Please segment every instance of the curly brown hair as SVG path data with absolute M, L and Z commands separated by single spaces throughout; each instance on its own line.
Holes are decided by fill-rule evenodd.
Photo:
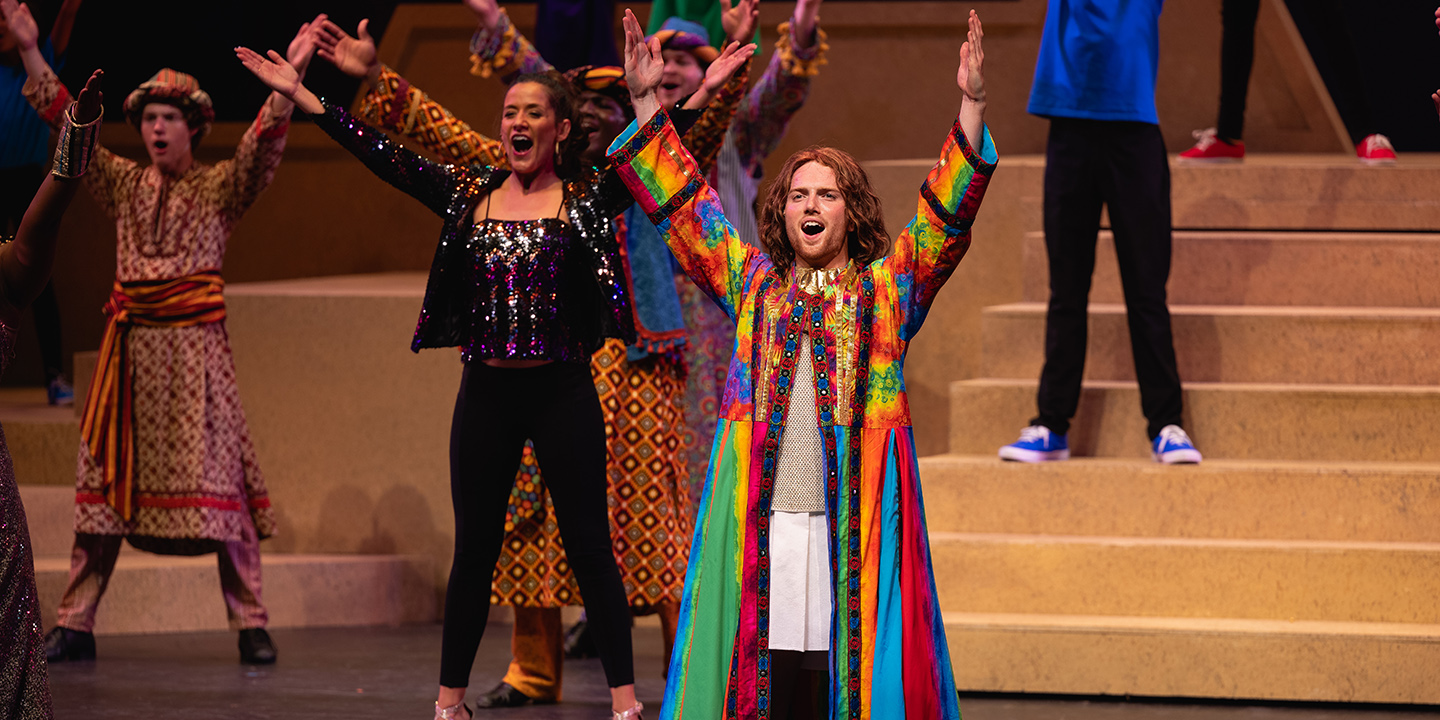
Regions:
M 845 203 L 848 254 L 858 270 L 890 253 L 892 241 L 885 229 L 880 199 L 874 191 L 863 167 L 848 152 L 827 146 L 812 146 L 790 156 L 768 189 L 759 210 L 758 227 L 762 248 L 770 257 L 777 271 L 783 278 L 795 263 L 795 253 L 786 229 L 784 211 L 795 172 L 807 163 L 816 162 L 832 170 Z
M 524 83 L 534 83 L 544 88 L 554 114 L 556 126 L 565 120 L 570 120 L 570 133 L 560 144 L 559 151 L 555 158 L 555 168 L 557 176 L 568 179 L 573 176 L 582 168 L 581 155 L 589 145 L 589 133 L 582 130 L 578 109 L 579 105 L 577 89 L 557 71 L 547 71 L 522 74 L 512 83 L 511 87 Z

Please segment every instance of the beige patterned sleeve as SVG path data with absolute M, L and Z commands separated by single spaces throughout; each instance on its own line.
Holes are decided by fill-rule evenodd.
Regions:
M 215 166 L 225 179 L 224 185 L 226 196 L 222 200 L 236 219 L 249 208 L 273 179 L 284 152 L 293 107 L 283 113 L 275 113 L 272 108 L 273 94 L 261 108 L 256 118 L 241 139 L 234 157 Z
M 117 156 L 97 143 L 94 156 L 84 177 L 84 182 L 96 200 L 112 219 L 116 216 L 115 208 L 127 201 L 123 196 L 130 184 L 126 179 L 140 172 L 138 164 L 131 160 Z M 73 101 L 68 90 L 52 72 L 41 76 L 28 78 L 22 90 L 25 98 L 45 122 L 53 128 L 59 129 L 65 112 Z

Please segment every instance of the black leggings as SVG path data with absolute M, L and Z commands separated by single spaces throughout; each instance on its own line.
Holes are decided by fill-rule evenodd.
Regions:
M 455 519 L 455 553 L 445 599 L 440 685 L 455 688 L 465 687 L 487 622 L 492 577 L 504 537 L 506 509 L 526 438 L 532 439 L 553 503 L 569 566 L 576 576 L 609 687 L 633 684 L 631 615 L 611 544 L 607 504 L 606 447 L 603 415 L 588 366 L 558 362 L 527 369 L 494 368 L 477 361 L 466 366 L 457 398 L 451 433 L 451 480 Z

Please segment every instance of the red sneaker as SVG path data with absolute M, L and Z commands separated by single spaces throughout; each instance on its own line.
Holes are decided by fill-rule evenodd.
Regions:
M 1181 153 L 1177 158 L 1182 162 L 1206 163 L 1223 162 L 1237 162 L 1243 160 L 1245 152 L 1243 140 L 1232 143 L 1220 139 L 1215 128 L 1193 131 L 1192 135 L 1197 141 L 1194 147 Z
M 1356 147 L 1357 156 L 1362 163 L 1369 165 L 1387 165 L 1396 163 L 1396 155 L 1393 146 L 1387 137 L 1379 133 L 1366 136 Z

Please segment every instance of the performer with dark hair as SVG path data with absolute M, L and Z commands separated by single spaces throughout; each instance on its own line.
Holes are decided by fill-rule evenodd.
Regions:
M 956 78 L 963 95 L 958 120 L 944 142 L 941 158 L 922 186 L 916 216 L 889 254 L 878 202 L 856 160 L 841 151 L 819 147 L 792 157 L 767 196 L 761 216 L 764 249 L 742 241 L 655 98 L 663 71 L 659 42 L 646 42 L 635 15 L 626 12 L 626 70 L 638 119 L 611 147 L 610 157 L 685 269 L 737 324 L 736 343 L 695 535 L 661 718 L 857 717 L 874 711 L 888 716 L 959 718 L 958 701 L 933 580 L 903 374 L 904 355 L 936 294 L 968 248 L 971 226 L 996 159 L 984 122 L 982 27 L 973 11 Z
M 166 68 L 131 93 L 124 102 L 125 118 L 139 130 L 152 164 L 144 167 L 98 146 L 86 183 L 95 199 L 117 224 L 117 281 L 105 309 L 109 320 L 82 417 L 77 479 L 75 539 L 69 581 L 61 602 L 56 626 L 46 638 L 49 661 L 94 659 L 94 615 L 112 574 L 123 538 L 140 550 L 186 556 L 216 551 L 231 628 L 238 630 L 242 663 L 274 663 L 277 654 L 265 628 L 269 617 L 262 600 L 259 540 L 275 533 L 275 520 L 241 404 L 226 329 L 221 268 L 230 232 L 271 181 L 282 157 L 293 104 L 272 93 L 243 137 L 233 158 L 208 167 L 195 161 L 192 147 L 209 131 L 214 115 L 210 98 L 193 76 Z M 21 48 L 28 74 L 25 97 L 44 120 L 57 127 L 71 96 L 34 46 Z M 289 46 L 289 56 L 303 70 L 313 54 L 312 23 L 305 23 Z M 8 14 L 25 11 L 12 0 L 0 0 Z
M 614 222 L 627 289 L 632 300 L 637 338 L 632 346 L 611 337 L 591 359 L 591 371 L 605 416 L 612 544 L 633 615 L 659 614 L 667 654 L 673 640 L 688 551 L 691 523 L 684 407 L 686 369 L 680 350 L 690 342 L 671 270 L 671 254 L 644 212 L 632 201 Z M 580 604 L 580 594 L 567 558 L 540 462 L 527 442 L 505 517 L 506 535 L 492 579 L 491 604 L 513 605 L 512 663 L 496 687 L 477 698 L 479 708 L 503 707 L 560 701 L 563 677 L 562 606 Z M 358 112 L 362 119 L 412 140 L 442 159 L 457 163 L 508 167 L 504 144 L 477 131 L 377 59 L 375 47 L 363 20 L 354 38 L 329 21 L 322 26 L 320 54 L 346 73 L 366 80 L 370 88 Z M 588 166 L 605 167 L 605 149 L 633 118 L 623 67 L 580 67 L 564 74 L 578 92 L 577 121 L 590 140 L 580 157 Z M 686 103 L 693 126 L 685 138 L 689 148 L 712 162 L 746 85 L 742 71 L 748 52 L 737 49 L 723 62 L 712 62 L 699 90 Z M 507 63 L 486 65 L 502 80 L 552 69 L 524 36 L 507 31 Z M 487 11 L 503 18 L 495 2 L 472 0 L 468 3 L 483 19 Z
M 95 70 L 76 102 L 63 112 L 62 127 L 53 167 L 29 203 L 13 239 L 0 248 L 0 373 L 13 356 L 16 339 L 14 326 L 22 309 L 37 297 L 49 279 L 54 260 L 61 217 L 76 192 L 95 150 L 102 113 L 100 86 L 103 72 Z M 52 714 L 30 536 L 7 445 L 0 434 L 0 679 L 0 717 L 22 720 L 49 720 Z
M 270 50 L 268 60 L 249 49 L 237 48 L 237 56 L 258 78 L 314 116 L 317 124 L 383 179 L 416 198 L 445 220 L 412 349 L 461 346 L 465 366 L 451 427 L 451 480 L 456 522 L 456 549 L 446 596 L 437 719 L 469 717 L 463 698 L 488 614 L 491 576 L 501 547 L 507 506 L 526 439 L 546 462 L 546 479 L 571 567 L 597 629 L 596 641 L 609 685 L 616 720 L 638 718 L 643 707 L 635 701 L 629 607 L 611 548 L 608 519 L 604 420 L 587 362 L 607 337 L 635 343 L 633 317 L 612 221 L 632 202 L 615 174 L 581 166 L 589 134 L 579 131 L 573 87 L 555 72 L 520 75 L 505 96 L 500 133 L 508 167 L 441 164 L 411 153 L 339 107 L 323 105 L 279 54 Z

